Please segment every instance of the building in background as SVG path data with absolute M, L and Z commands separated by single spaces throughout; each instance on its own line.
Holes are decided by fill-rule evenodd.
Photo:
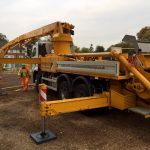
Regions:
M 123 39 L 122 40 L 122 41 L 131 45 L 132 45 L 136 53 L 140 50 L 142 51 L 140 52 L 146 53 L 150 53 L 150 42 L 140 41 L 136 40 L 136 37 L 131 35 L 125 35 Z
M 27 54 L 26 48 L 22 47 L 19 47 L 17 46 L 11 50 L 10 49 L 4 57 L 5 58 L 24 58 L 28 55 Z M 4 64 L 3 67 L 4 70 L 16 70 L 21 67 L 22 64 Z
M 141 48 L 142 52 L 146 53 L 150 53 L 150 42 L 140 42 L 139 40 L 138 45 L 140 50 Z

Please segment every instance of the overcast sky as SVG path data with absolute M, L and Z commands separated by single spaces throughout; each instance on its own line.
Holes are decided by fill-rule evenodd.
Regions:
M 150 25 L 150 0 L 0 0 L 0 32 L 6 35 L 8 38 L 10 40 L 22 34 L 50 23 L 57 21 L 63 21 L 68 22 L 75 25 L 75 32 L 74 41 L 75 45 L 82 46 L 89 47 L 91 43 L 94 44 L 94 48 L 97 45 L 102 45 L 106 48 L 111 45 L 121 41 L 121 40 L 125 34 L 130 34 L 135 35 L 142 27 Z

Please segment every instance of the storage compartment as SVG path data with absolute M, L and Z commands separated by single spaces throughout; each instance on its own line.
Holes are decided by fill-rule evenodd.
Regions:
M 128 109 L 128 108 L 136 106 L 136 95 L 124 89 L 111 89 L 111 106 L 113 107 L 121 110 Z

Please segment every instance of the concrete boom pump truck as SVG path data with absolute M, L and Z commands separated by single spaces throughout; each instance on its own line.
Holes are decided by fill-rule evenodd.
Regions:
M 34 73 L 34 79 L 37 84 L 45 83 L 49 89 L 53 90 L 59 93 L 60 100 L 51 102 L 52 101 L 48 101 L 42 104 L 40 110 L 42 116 L 46 116 L 82 110 L 105 107 L 113 107 L 121 110 L 128 109 L 143 115 L 147 118 L 150 117 L 150 54 L 146 53 L 136 54 L 136 63 L 132 64 L 128 62 L 128 54 L 123 54 L 121 50 L 117 48 L 113 48 L 111 52 L 95 53 L 75 53 L 72 48 L 73 42 L 72 37 L 74 33 L 73 28 L 74 30 L 74 25 L 64 22 L 57 22 L 50 24 L 22 35 L 11 41 L 1 48 L 0 49 L 0 64 L 5 63 L 19 63 L 38 64 L 38 70 Z M 3 57 L 9 49 L 19 44 L 23 45 L 31 41 L 47 35 L 51 36 L 51 45 L 49 51 L 43 50 L 41 48 L 39 53 L 38 58 L 14 59 L 7 59 Z

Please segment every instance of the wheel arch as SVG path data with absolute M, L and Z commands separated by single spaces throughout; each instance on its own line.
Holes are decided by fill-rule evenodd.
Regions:
M 90 95 L 93 95 L 92 85 L 90 81 L 91 80 L 86 77 L 82 76 L 79 76 L 77 77 L 73 80 L 72 87 L 73 88 L 77 87 L 75 86 L 82 83 L 86 85 L 89 91 Z
M 71 80 L 69 75 L 65 74 L 61 74 L 57 79 L 57 91 L 59 88 L 60 82 L 65 80 L 66 81 L 68 82 L 70 92 L 69 90 L 70 93 L 72 90 L 72 85 Z

